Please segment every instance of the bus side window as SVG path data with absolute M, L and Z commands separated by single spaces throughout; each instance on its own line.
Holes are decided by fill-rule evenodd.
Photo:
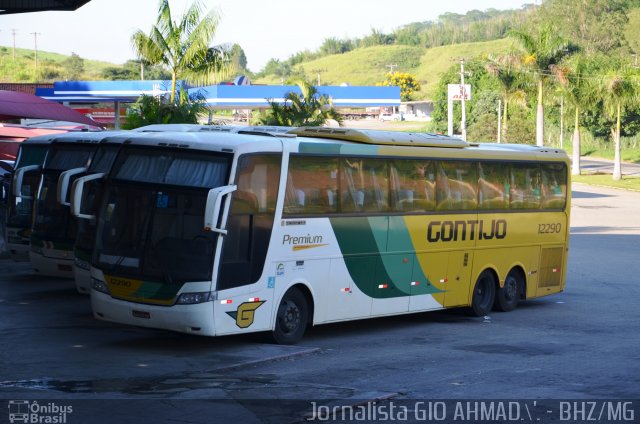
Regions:
M 433 162 L 426 160 L 398 160 L 393 162 L 390 171 L 390 178 L 393 208 L 397 212 L 421 212 L 432 211 L 435 209 L 436 199 L 435 168 Z
M 542 164 L 542 204 L 544 209 L 560 209 L 564 208 L 566 202 L 567 180 L 567 170 L 565 164 Z
M 541 192 L 540 169 L 539 165 L 535 164 L 522 163 L 512 165 L 510 179 L 510 209 L 539 209 L 541 202 Z
M 289 166 L 283 214 L 318 214 L 333 213 L 337 211 L 337 203 L 336 199 L 337 189 L 337 159 L 320 157 L 298 156 L 291 156 Z
M 340 174 L 340 196 L 341 212 L 357 212 L 363 210 L 365 197 L 364 188 L 363 161 L 359 159 L 345 159 L 341 161 Z
M 478 204 L 477 169 L 477 162 L 473 161 L 438 161 L 437 166 L 436 188 L 437 198 L 437 210 L 475 210 Z
M 350 158 L 342 161 L 340 185 L 341 197 L 341 212 L 358 212 L 362 211 L 375 212 L 384 212 L 389 210 L 389 177 L 388 164 L 386 160 L 362 158 Z
M 478 199 L 480 209 L 489 210 L 503 210 L 509 208 L 509 194 L 510 188 L 508 179 L 509 173 L 508 167 L 501 163 L 497 162 L 480 162 L 478 168 L 479 172 L 478 187 Z

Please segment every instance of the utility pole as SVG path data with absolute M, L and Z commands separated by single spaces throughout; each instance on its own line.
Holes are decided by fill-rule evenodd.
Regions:
M 320 73 L 326 71 L 326 69 L 322 68 L 324 69 L 311 69 L 311 73 L 312 72 L 317 74 L 317 86 L 321 86 Z
M 563 149 L 563 137 L 564 125 L 563 121 L 564 111 L 564 101 L 563 95 L 560 99 L 560 148 Z
M 13 59 L 15 62 L 16 45 L 16 41 L 15 43 L 16 37 L 16 35 L 17 29 L 13 28 L 12 30 L 13 40 Z
M 38 63 L 38 59 L 37 52 L 38 54 L 37 43 L 37 36 L 40 35 L 41 35 L 41 33 L 35 32 L 32 33 L 33 36 L 34 34 L 34 39 L 35 57 L 35 65 L 36 77 L 37 79 Z
M 501 143 L 501 118 L 502 104 L 501 106 L 502 101 L 500 98 L 498 101 L 498 124 L 497 139 L 497 143 Z
M 387 64 L 386 67 L 390 69 L 389 73 L 392 74 L 394 73 L 394 68 L 396 68 L 399 66 L 396 64 Z
M 462 110 L 461 111 L 461 132 L 462 138 L 465 142 L 467 140 L 466 119 L 466 105 L 465 100 L 466 94 L 464 76 L 464 59 L 461 59 L 460 62 L 461 68 L 460 72 L 462 92 L 461 105 Z

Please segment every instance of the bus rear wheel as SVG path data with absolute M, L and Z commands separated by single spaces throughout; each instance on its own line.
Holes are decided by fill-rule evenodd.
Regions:
M 507 275 L 503 288 L 498 288 L 495 301 L 494 308 L 499 311 L 506 312 L 514 310 L 518 305 L 521 292 L 523 286 L 521 280 L 519 271 L 513 270 Z
M 472 298 L 471 306 L 469 310 L 470 314 L 474 316 L 485 316 L 490 312 L 494 304 L 496 281 L 493 273 L 489 270 L 485 270 L 479 276 L 474 287 Z
M 300 290 L 296 288 L 292 288 L 286 292 L 282 299 L 278 308 L 274 330 L 272 332 L 272 337 L 275 342 L 279 344 L 296 344 L 302 337 L 306 329 L 308 322 L 309 309 L 306 298 Z

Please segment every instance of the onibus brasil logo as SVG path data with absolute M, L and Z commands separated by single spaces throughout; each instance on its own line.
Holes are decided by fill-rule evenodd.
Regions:
M 45 404 L 39 404 L 38 401 L 16 400 L 10 400 L 8 404 L 9 421 L 11 424 L 16 423 L 61 424 L 67 423 L 67 418 L 73 411 L 73 407 L 69 405 L 60 405 L 53 402 L 48 402 Z

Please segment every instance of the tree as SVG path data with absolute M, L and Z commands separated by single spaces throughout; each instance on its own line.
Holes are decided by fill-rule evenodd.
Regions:
M 76 53 L 72 52 L 70 57 L 64 60 L 63 67 L 65 71 L 65 76 L 67 80 L 75 80 L 79 79 L 84 71 L 84 59 L 79 56 Z
M 413 94 L 421 89 L 419 81 L 412 75 L 408 73 L 392 72 L 394 73 L 387 73 L 385 81 L 375 84 L 379 86 L 396 86 L 400 87 L 401 101 L 411 101 Z
M 594 54 L 598 52 L 609 53 L 613 50 L 622 46 L 625 41 L 624 30 L 629 19 L 627 15 L 628 7 L 628 0 L 546 0 L 540 9 L 538 17 L 539 22 L 554 22 L 561 36 L 575 41 L 587 54 Z
M 237 72 L 246 72 L 247 68 L 247 59 L 246 55 L 244 51 L 239 44 L 233 44 L 233 45 L 230 51 L 231 60 L 234 68 Z
M 342 125 L 343 117 L 337 110 L 333 108 L 331 99 L 325 96 L 318 94 L 317 88 L 305 80 L 301 80 L 296 83 L 300 89 L 301 93 L 289 92 L 284 96 L 285 104 L 280 104 L 276 102 L 269 101 L 271 109 L 262 114 L 258 114 L 255 124 L 260 125 L 293 126 L 323 126 L 329 119 L 337 121 L 339 125 Z
M 581 111 L 591 108 L 596 104 L 596 98 L 597 84 L 592 76 L 600 67 L 599 58 L 586 56 L 581 54 L 573 57 L 562 66 L 558 66 L 554 68 L 554 72 L 562 87 L 561 91 L 563 95 L 574 110 L 574 131 L 572 143 L 572 175 L 580 175 L 581 136 L 580 131 L 580 115 Z
M 621 171 L 621 145 L 620 141 L 621 127 L 621 115 L 626 107 L 637 104 L 640 99 L 638 92 L 640 89 L 640 83 L 639 74 L 636 69 L 629 67 L 610 69 L 604 76 L 600 82 L 601 90 L 606 115 L 612 116 L 615 115 L 615 126 L 611 131 L 614 139 L 615 147 L 615 155 L 613 175 L 613 180 L 620 180 L 622 176 Z
M 489 57 L 485 67 L 490 75 L 494 76 L 498 82 L 500 89 L 500 95 L 503 101 L 501 128 L 501 134 L 506 140 L 508 125 L 508 116 L 509 104 L 512 103 L 522 107 L 526 106 L 526 94 L 524 90 L 526 83 L 522 73 L 518 70 L 519 59 L 516 55 L 513 54 L 496 57 L 498 58 Z
M 140 59 L 151 65 L 161 64 L 168 68 L 172 81 L 170 103 L 173 104 L 176 96 L 176 88 L 178 77 L 194 83 L 209 83 L 228 73 L 230 69 L 230 54 L 223 46 L 209 47 L 217 29 L 219 21 L 219 16 L 213 9 L 204 16 L 200 1 L 195 1 L 187 10 L 181 18 L 179 22 L 173 21 L 168 0 L 161 0 L 156 21 L 148 35 L 138 29 L 131 37 L 134 50 Z
M 198 124 L 198 117 L 207 112 L 205 102 L 203 97 L 198 95 L 189 95 L 185 89 L 181 89 L 173 103 L 167 103 L 163 98 L 144 95 L 139 98 L 131 107 L 126 118 L 126 123 L 122 126 L 126 129 L 132 129 L 153 124 L 170 124 L 179 123 Z
M 108 80 L 134 80 L 141 79 L 141 61 L 137 60 L 128 60 L 121 66 L 106 67 L 101 73 L 102 78 Z M 145 79 L 154 80 L 163 80 L 170 79 L 172 76 L 159 66 L 146 65 L 144 72 Z
M 521 31 L 514 30 L 509 33 L 519 44 L 524 56 L 523 60 L 524 66 L 532 71 L 538 87 L 538 94 L 536 120 L 536 145 L 543 146 L 544 142 L 544 115 L 543 96 L 544 84 L 550 78 L 552 69 L 560 63 L 562 59 L 572 54 L 575 48 L 569 41 L 557 35 L 556 29 L 545 24 L 536 35 Z

